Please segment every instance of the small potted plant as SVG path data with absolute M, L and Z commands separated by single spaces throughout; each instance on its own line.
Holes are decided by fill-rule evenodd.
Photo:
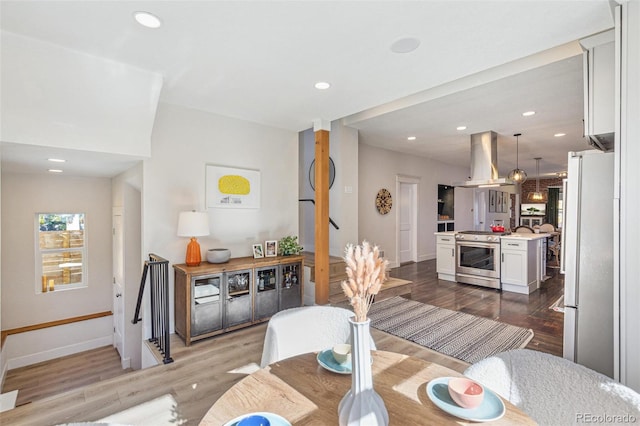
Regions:
M 285 256 L 290 255 L 296 255 L 300 253 L 303 247 L 299 245 L 297 240 L 298 236 L 286 236 L 281 239 L 278 244 L 278 248 L 281 255 Z

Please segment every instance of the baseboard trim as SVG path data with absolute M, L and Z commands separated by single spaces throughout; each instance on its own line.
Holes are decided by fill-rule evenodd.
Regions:
M 15 358 L 8 360 L 7 367 L 9 370 L 50 360 L 77 353 L 105 346 L 113 346 L 113 336 L 109 335 L 95 339 L 66 346 L 52 349 Z
M 436 259 L 436 254 L 434 253 L 431 253 L 427 254 L 421 255 L 417 258 L 419 262 L 429 260 Z

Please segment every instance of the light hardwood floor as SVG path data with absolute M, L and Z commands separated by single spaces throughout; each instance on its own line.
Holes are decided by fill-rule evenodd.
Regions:
M 259 364 L 266 323 L 195 343 L 188 348 L 174 338 L 172 349 L 174 363 L 137 371 L 44 398 L 0 414 L 0 425 L 53 425 L 63 423 L 96 420 L 170 393 L 178 404 L 173 411 L 176 424 L 197 424 L 212 404 L 230 387 L 245 376 L 231 371 L 252 363 Z M 561 355 L 562 339 L 562 314 L 547 309 L 562 293 L 562 280 L 557 277 L 545 282 L 541 290 L 529 296 L 500 293 L 494 290 L 440 281 L 435 276 L 435 260 L 406 265 L 392 270 L 391 275 L 413 281 L 411 298 L 425 303 L 478 315 L 534 329 L 535 337 L 527 347 Z M 462 372 L 468 364 L 372 328 L 373 335 L 378 349 L 407 354 L 438 363 Z
M 122 369 L 120 358 L 115 348 L 111 346 L 103 347 L 19 368 L 8 370 L 2 389 L 3 394 L 15 390 L 19 390 L 16 402 L 16 407 L 41 399 L 90 384 L 132 372 L 132 369 Z

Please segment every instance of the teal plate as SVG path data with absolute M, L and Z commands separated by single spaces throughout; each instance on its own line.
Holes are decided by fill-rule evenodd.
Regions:
M 234 426 L 238 424 L 242 420 L 250 416 L 262 416 L 268 419 L 270 423 L 270 426 L 291 426 L 291 423 L 284 418 L 276 414 L 267 412 L 256 412 L 252 413 L 248 413 L 238 417 L 224 424 L 224 426 Z
M 473 409 L 465 409 L 456 404 L 451 398 L 448 389 L 448 384 L 450 377 L 442 377 L 430 381 L 427 386 L 426 391 L 429 398 L 434 404 L 444 411 L 459 418 L 476 422 L 484 422 L 496 420 L 502 417 L 505 413 L 505 405 L 498 395 L 486 387 L 484 388 L 485 396 L 482 403 L 477 407 Z
M 317 358 L 318 363 L 324 368 L 330 371 L 340 374 L 351 374 L 352 370 L 351 363 L 345 364 L 341 364 L 336 361 L 332 353 L 332 349 L 328 349 L 318 353 Z

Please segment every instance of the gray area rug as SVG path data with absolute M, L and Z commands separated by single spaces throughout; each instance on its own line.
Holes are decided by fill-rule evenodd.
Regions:
M 464 313 L 441 308 L 400 297 L 394 297 L 372 304 L 369 313 L 372 327 L 416 343 L 441 353 L 470 363 L 474 363 L 497 353 L 513 349 L 524 348 L 534 335 L 532 330 L 519 327 Z

